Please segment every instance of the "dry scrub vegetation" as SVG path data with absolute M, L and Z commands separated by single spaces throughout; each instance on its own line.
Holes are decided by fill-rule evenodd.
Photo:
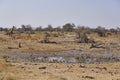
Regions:
M 72 24 L 68 23 L 63 26 L 63 28 L 58 27 L 53 29 L 51 25 L 50 25 L 46 28 L 39 27 L 35 29 L 34 29 L 29 25 L 22 25 L 21 29 L 14 26 L 11 28 L 0 28 L 0 80 L 120 80 L 120 29 L 106 29 L 102 27 L 98 26 L 100 27 L 93 29 L 86 27 L 82 26 L 78 26 L 77 29 L 74 24 Z M 40 60 L 43 56 L 46 60 L 48 56 L 53 58 L 53 62 L 57 61 L 56 60 L 56 56 L 60 58 L 61 60 L 61 57 L 65 57 L 65 59 L 71 58 L 71 63 L 66 63 L 68 62 L 62 63 L 44 63 L 40 61 L 36 61 L 36 58 Z M 84 59 L 85 60 L 89 60 L 88 62 L 92 62 L 93 64 L 85 64 L 86 62 L 80 62 Z M 73 61 L 77 58 L 78 62 Z M 96 61 L 98 62 L 93 62 L 91 60 Z M 101 62 L 103 64 L 98 64 Z M 105 62 L 110 62 L 108 63 L 103 63 Z M 106 60 L 108 61 L 103 61 Z
M 95 33 L 93 33 L 85 35 L 85 39 L 87 40 L 84 40 L 84 34 L 80 39 L 76 38 L 76 33 L 72 32 L 68 32 L 64 33 L 60 32 L 47 32 L 49 35 L 46 36 L 46 32 L 41 32 L 33 34 L 28 35 L 30 34 L 23 33 L 19 36 L 18 34 L 14 34 L 11 36 L 5 35 L 5 32 L 1 32 L 0 34 L 0 38 L 1 46 L 0 44 L 1 50 L 4 49 L 2 50 L 11 49 L 18 49 L 24 51 L 28 51 L 45 52 L 51 52 L 58 51 L 75 50 L 89 50 L 87 49 L 91 50 L 90 47 L 96 48 L 101 46 L 106 48 L 106 49 L 110 48 L 112 49 L 112 47 L 117 46 L 114 48 L 120 48 L 119 47 L 120 43 L 118 42 L 120 42 L 120 38 L 119 34 L 114 34 L 110 36 L 104 37 L 100 37 Z M 115 50 L 115 49 L 111 51 L 113 51 L 118 51 L 120 50 L 118 49 Z M 57 37 L 53 36 L 55 35 L 60 35 Z M 93 44 L 97 46 L 92 46 L 90 45 L 94 45 Z M 96 49 L 99 50 L 101 49 Z M 81 39 L 82 37 L 82 41 Z

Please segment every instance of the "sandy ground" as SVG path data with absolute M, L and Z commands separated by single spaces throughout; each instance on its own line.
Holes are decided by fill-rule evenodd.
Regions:
M 60 64 L 56 63 L 33 63 L 29 62 L 31 63 L 16 62 L 16 63 L 0 61 L 0 80 L 120 80 L 120 64 L 119 62 L 117 63 L 98 64 L 66 64 L 58 63 Z

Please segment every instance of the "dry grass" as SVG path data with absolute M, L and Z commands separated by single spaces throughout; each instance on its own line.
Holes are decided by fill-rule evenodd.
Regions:
M 40 41 L 44 39 L 44 34 L 43 32 L 39 32 L 41 33 L 32 34 L 29 36 L 28 34 L 24 34 L 18 35 L 19 34 L 14 34 L 13 37 L 8 37 L 10 36 L 5 35 L 5 33 L 1 33 L 0 36 L 0 40 L 1 44 L 0 47 L 1 51 L 3 49 L 7 49 L 8 47 L 12 47 L 17 49 L 18 47 L 19 41 L 22 45 L 22 48 L 19 50 L 25 51 L 29 51 L 44 52 L 51 52 L 58 51 L 73 50 L 77 50 L 81 49 L 85 50 L 89 49 L 90 45 L 90 44 L 79 43 L 78 45 L 78 43 L 74 43 L 74 42 L 76 39 L 75 33 L 62 33 L 58 32 L 60 33 L 54 32 L 50 33 L 51 37 L 49 37 L 49 39 L 52 43 L 53 41 L 58 43 L 59 44 L 55 44 L 49 43 L 50 44 L 40 43 Z M 114 35 L 106 37 L 100 37 L 96 34 L 91 34 L 88 36 L 96 41 L 103 42 L 101 43 L 110 42 L 118 42 L 120 41 L 120 37 L 119 39 L 118 35 Z M 59 36 L 58 37 L 54 37 L 53 34 L 59 34 Z
M 1 61 L 0 62 L 0 80 L 89 80 L 93 79 L 94 80 L 120 80 L 120 63 L 115 63 L 97 64 L 60 64 L 54 63 L 56 64 L 48 63 L 19 63 L 21 62 L 16 63 Z M 55 52 L 73 50 L 84 50 L 96 53 L 100 53 L 105 52 L 105 49 L 89 49 L 89 48 L 91 44 L 81 43 L 74 43 L 74 42 L 76 39 L 75 33 L 59 33 L 59 36 L 57 37 L 52 36 L 50 37 L 50 41 L 54 41 L 59 43 L 58 44 L 54 44 L 50 43 L 46 44 L 47 43 L 40 43 L 41 39 L 42 41 L 44 37 L 44 33 L 40 32 L 40 33 L 33 34 L 30 36 L 27 34 L 21 34 L 21 36 L 17 35 L 19 34 L 14 34 L 13 37 L 8 37 L 10 36 L 5 35 L 5 33 L 1 33 L 0 36 L 0 55 L 6 52 L 13 50 L 17 51 L 17 50 L 21 51 L 30 52 Z M 96 41 L 103 42 L 103 43 L 108 42 L 120 42 L 120 38 L 118 35 L 114 35 L 106 37 L 100 37 L 96 34 L 91 34 L 93 35 L 88 35 Z M 115 48 L 111 48 L 113 46 L 106 46 L 112 49 L 111 50 L 116 53 L 120 53 L 120 48 L 119 46 Z M 18 47 L 19 41 L 22 45 L 22 49 Z M 40 67 L 46 67 L 46 69 L 40 69 Z M 54 32 L 50 35 L 57 34 L 57 32 L 56 32 Z M 8 49 L 8 47 L 12 47 L 14 49 Z M 80 67 L 80 65 L 85 66 L 85 69 L 84 67 Z

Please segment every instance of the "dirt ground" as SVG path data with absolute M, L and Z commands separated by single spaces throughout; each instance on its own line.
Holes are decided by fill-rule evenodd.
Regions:
M 117 63 L 98 64 L 67 64 L 51 63 L 31 63 L 25 62 L 27 63 L 22 62 L 16 63 L 10 62 L 6 62 L 0 61 L 0 80 L 120 80 L 120 64 L 119 62 Z

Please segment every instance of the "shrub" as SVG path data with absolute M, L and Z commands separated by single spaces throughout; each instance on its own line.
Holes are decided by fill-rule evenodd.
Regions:
M 99 26 L 95 29 L 95 33 L 96 31 L 100 37 L 105 37 L 106 35 L 105 36 L 106 32 L 106 31 L 104 27 Z

